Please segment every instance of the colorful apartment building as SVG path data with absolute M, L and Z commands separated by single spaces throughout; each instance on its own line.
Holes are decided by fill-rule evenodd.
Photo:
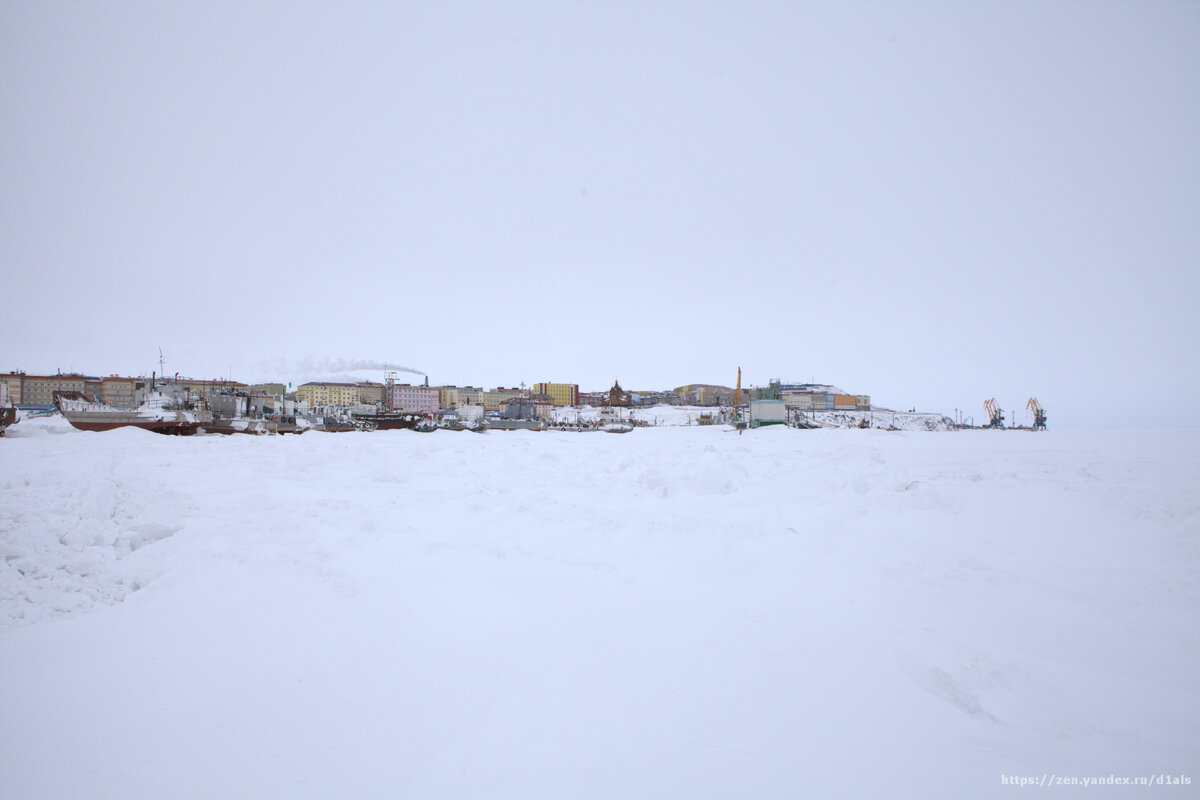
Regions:
M 94 400 L 117 406 L 132 406 L 136 404 L 138 389 L 152 382 L 147 378 L 112 375 L 101 378 L 76 374 L 58 374 L 51 376 L 28 375 L 23 373 L 8 373 L 0 377 L 14 403 L 30 407 L 51 407 L 54 403 L 54 393 L 61 391 L 77 391 Z M 194 395 L 208 397 L 218 391 L 244 389 L 246 385 L 231 381 L 211 381 L 180 379 L 178 383 L 192 391 Z
M 309 408 L 315 408 L 327 406 L 349 407 L 355 405 L 359 402 L 359 385 L 354 383 L 320 382 L 307 382 L 296 389 L 296 401 L 307 403 Z
M 137 389 L 145 384 L 141 378 L 123 377 L 113 375 L 101 379 L 99 397 L 101 402 L 115 406 L 124 406 L 133 407 L 137 402 Z
M 482 388 L 466 386 L 468 387 L 456 387 L 457 403 L 457 408 L 461 408 L 467 406 L 483 406 L 483 393 Z
M 414 413 L 433 414 L 439 410 L 440 404 L 440 391 L 437 387 L 421 386 L 415 386 L 407 384 L 392 384 L 387 387 L 385 394 L 387 401 L 386 405 L 389 410 Z
M 368 381 L 357 384 L 358 392 L 357 396 L 359 403 L 381 407 L 384 405 L 384 385 L 382 384 Z
M 540 394 L 549 396 L 555 407 L 579 406 L 579 388 L 577 384 L 554 383 L 535 383 L 532 390 L 533 394 Z
M 871 398 L 867 395 L 857 395 L 836 394 L 820 391 L 792 391 L 784 390 L 780 395 L 788 407 L 803 411 L 871 411 Z
M 439 397 L 439 409 L 443 411 L 453 410 L 459 408 L 459 402 L 458 387 L 450 386 L 438 387 Z
M 15 372 L 0 375 L 0 383 L 4 386 L 8 402 L 14 405 L 22 405 L 22 399 L 21 394 L 23 373 Z
M 94 398 L 101 395 L 101 378 L 74 374 L 58 374 L 50 376 L 29 375 L 22 373 L 10 373 L 3 376 L 11 402 L 15 405 L 33 408 L 48 408 L 54 405 L 54 392 L 59 391 L 77 391 Z

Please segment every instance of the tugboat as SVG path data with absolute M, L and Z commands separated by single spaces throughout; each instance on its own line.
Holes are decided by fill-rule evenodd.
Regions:
M 105 431 L 123 427 L 134 427 L 170 435 L 191 435 L 212 426 L 213 414 L 205 405 L 202 399 L 192 397 L 190 390 L 173 382 L 157 381 L 153 374 L 148 387 L 140 382 L 135 389 L 136 404 L 130 407 L 116 406 L 93 400 L 78 391 L 59 391 L 54 393 L 54 404 L 62 415 L 77 429 L 88 431 Z

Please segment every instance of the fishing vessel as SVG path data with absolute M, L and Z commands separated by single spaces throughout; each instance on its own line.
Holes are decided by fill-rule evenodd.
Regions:
M 172 381 L 162 381 L 152 377 L 148 384 L 140 381 L 135 388 L 135 403 L 129 406 L 114 405 L 95 400 L 78 391 L 60 391 L 54 393 L 54 404 L 62 415 L 77 429 L 88 431 L 106 431 L 123 427 L 134 427 L 169 435 L 190 435 L 212 426 L 213 415 L 202 398 L 194 397 L 191 390 Z

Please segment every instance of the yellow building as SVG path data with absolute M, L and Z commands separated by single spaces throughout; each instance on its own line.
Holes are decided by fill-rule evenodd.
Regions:
M 507 389 L 500 387 L 493 390 L 481 393 L 480 404 L 484 407 L 486 411 L 499 411 L 503 410 L 506 402 L 512 399 L 528 396 L 527 392 L 517 389 Z
M 6 392 L 9 402 L 14 405 L 18 405 L 22 403 L 22 384 L 23 374 L 14 372 L 0 375 L 0 383 L 4 384 L 6 388 Z
M 532 390 L 533 394 L 542 394 L 550 397 L 554 406 L 562 407 L 579 405 L 579 389 L 577 384 L 553 383 L 535 383 Z
M 133 406 L 136 402 L 136 391 L 138 386 L 143 384 L 141 379 L 112 375 L 101 379 L 99 400 L 105 404 L 120 406 Z
M 13 393 L 11 384 L 9 385 L 10 397 L 14 397 L 12 403 L 28 406 L 37 406 L 48 407 L 54 405 L 54 392 L 59 391 L 78 391 L 92 398 L 100 395 L 100 380 L 76 374 L 45 376 L 19 374 L 20 385 L 19 392 Z
M 457 387 L 451 386 L 439 387 L 439 405 L 441 410 L 453 410 L 459 408 L 459 392 Z
M 357 384 L 357 402 L 368 405 L 382 406 L 384 401 L 384 388 L 383 384 L 375 383 L 370 381 Z
M 484 394 L 483 390 L 475 387 L 456 387 L 457 403 L 456 407 L 461 408 L 465 406 L 482 406 L 483 402 L 482 395 Z
M 298 387 L 295 394 L 298 401 L 307 403 L 310 408 L 326 406 L 336 406 L 347 407 L 355 405 L 359 402 L 359 385 L 350 383 L 316 382 L 309 382 Z

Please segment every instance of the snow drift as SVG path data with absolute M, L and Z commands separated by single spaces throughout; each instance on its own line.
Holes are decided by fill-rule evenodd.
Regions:
M 55 424 L 21 426 L 0 447 L 0 797 L 93 797 L 1012 797 L 1001 775 L 1200 775 L 1200 502 L 1197 498 L 1199 434 L 897 433 L 869 430 L 649 428 L 629 434 L 386 432 L 290 437 L 162 437 L 136 430 L 49 435 Z

